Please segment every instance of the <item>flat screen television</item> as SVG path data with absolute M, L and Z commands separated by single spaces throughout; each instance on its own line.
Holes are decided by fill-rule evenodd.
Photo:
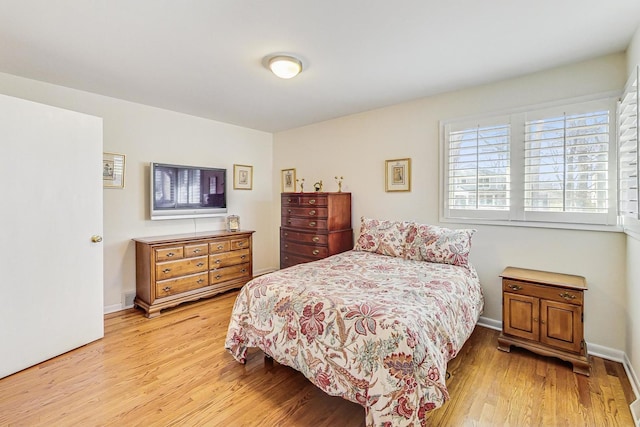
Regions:
M 150 163 L 150 215 L 152 220 L 195 218 L 221 216 L 227 212 L 226 195 L 226 169 L 221 168 L 188 166 L 156 163 Z

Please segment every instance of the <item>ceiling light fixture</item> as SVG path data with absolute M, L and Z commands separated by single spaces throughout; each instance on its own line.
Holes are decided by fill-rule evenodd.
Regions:
M 278 55 L 269 59 L 268 64 L 269 68 L 277 77 L 285 79 L 289 79 L 299 74 L 302 70 L 302 64 L 300 60 L 292 56 L 284 55 Z

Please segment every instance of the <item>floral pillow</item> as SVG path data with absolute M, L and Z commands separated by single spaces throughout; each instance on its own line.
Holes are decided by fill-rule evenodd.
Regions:
M 362 217 L 360 235 L 353 250 L 367 251 L 390 256 L 400 257 L 404 256 L 405 243 L 410 227 L 408 222 L 384 221 Z
M 471 229 L 460 229 L 456 230 L 437 226 L 421 224 L 414 224 L 406 237 L 407 245 L 405 252 L 405 258 L 415 260 L 420 260 L 437 263 L 442 263 L 463 266 L 468 266 L 468 259 L 471 246 L 471 238 L 477 230 Z

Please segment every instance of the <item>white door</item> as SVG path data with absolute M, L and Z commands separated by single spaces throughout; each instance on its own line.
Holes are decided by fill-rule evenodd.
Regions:
M 102 235 L 102 119 L 83 114 L 7 96 L 0 96 L 0 378 L 103 337 L 103 243 L 93 243 L 91 237 Z

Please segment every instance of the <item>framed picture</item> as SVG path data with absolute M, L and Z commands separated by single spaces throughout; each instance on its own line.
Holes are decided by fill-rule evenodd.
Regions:
M 389 192 L 398 191 L 411 191 L 411 158 L 405 158 L 401 159 L 385 160 L 385 191 Z
M 292 192 L 296 192 L 296 171 L 294 167 L 289 169 L 285 169 L 281 170 L 281 181 L 282 185 L 281 187 L 283 193 Z
M 125 155 L 121 154 L 103 152 L 103 188 L 124 188 L 125 164 Z
M 235 215 L 230 215 L 226 217 L 227 229 L 227 231 L 234 232 L 239 231 L 240 227 L 240 220 L 239 216 Z
M 253 167 L 245 165 L 238 165 L 234 164 L 234 189 L 250 190 L 252 189 Z

